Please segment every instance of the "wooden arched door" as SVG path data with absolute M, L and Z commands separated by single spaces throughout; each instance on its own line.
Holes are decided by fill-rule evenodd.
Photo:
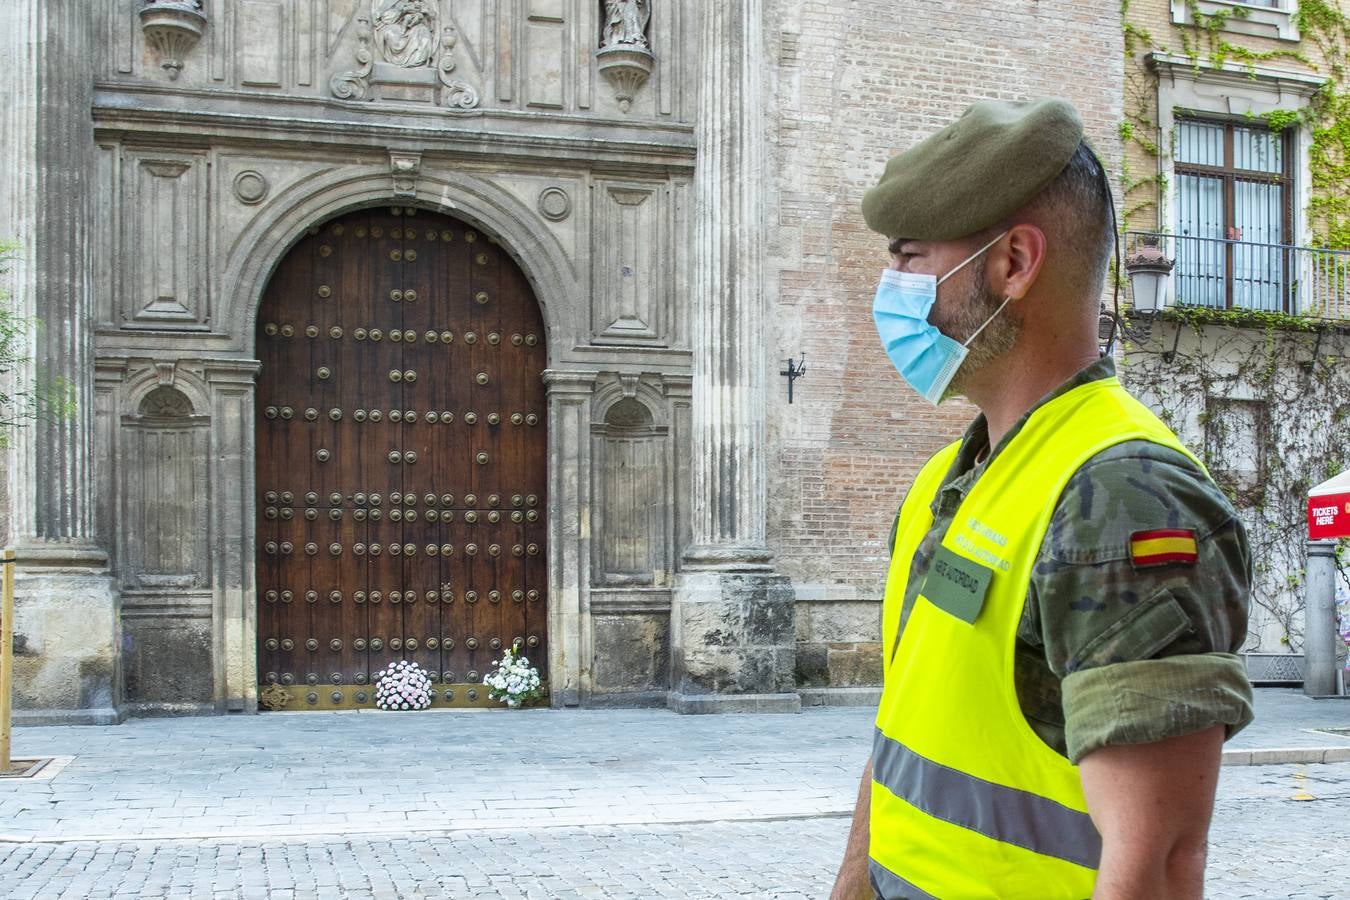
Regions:
M 372 677 L 391 660 L 412 659 L 433 673 L 436 705 L 485 705 L 482 676 L 513 640 L 523 641 L 527 657 L 547 675 L 546 481 L 547 463 L 544 330 L 538 305 L 521 270 L 501 248 L 464 222 L 422 210 L 395 207 L 349 213 L 310 230 L 286 256 L 269 284 L 258 318 L 257 349 L 262 364 L 257 401 L 258 667 L 263 708 L 326 709 L 373 705 Z

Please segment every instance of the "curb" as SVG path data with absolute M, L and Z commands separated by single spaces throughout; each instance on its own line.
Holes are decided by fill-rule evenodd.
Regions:
M 1242 749 L 1224 750 L 1222 756 L 1222 766 L 1243 766 L 1297 764 L 1324 764 L 1350 762 L 1350 746 L 1332 747 L 1268 748 L 1246 750 Z

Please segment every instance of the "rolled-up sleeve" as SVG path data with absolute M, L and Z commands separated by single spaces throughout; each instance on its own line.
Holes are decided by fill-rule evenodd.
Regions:
M 1095 456 L 1071 480 L 1054 513 L 1033 575 L 1027 612 L 1050 669 L 1061 681 L 1066 754 L 1075 762 L 1093 750 L 1106 745 L 1147 743 L 1196 732 L 1222 723 L 1231 737 L 1252 719 L 1251 690 L 1238 651 L 1246 638 L 1252 562 L 1244 530 L 1230 503 L 1195 464 L 1174 450 L 1142 442 L 1129 442 Z M 1196 540 L 1194 558 L 1147 565 L 1131 555 L 1132 536 L 1159 530 L 1188 533 Z

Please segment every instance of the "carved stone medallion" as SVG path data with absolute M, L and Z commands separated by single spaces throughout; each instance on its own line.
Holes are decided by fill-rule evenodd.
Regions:
M 249 170 L 240 173 L 233 181 L 233 191 L 239 202 L 249 205 L 255 205 L 263 201 L 266 197 L 270 188 L 268 181 L 260 172 Z
M 544 189 L 540 194 L 538 200 L 538 208 L 541 214 L 550 221 L 558 222 L 567 219 L 570 214 L 572 206 L 571 200 L 566 191 L 559 187 L 553 186 Z

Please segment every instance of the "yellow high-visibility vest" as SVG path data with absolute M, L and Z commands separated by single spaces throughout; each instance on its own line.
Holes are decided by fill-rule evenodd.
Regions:
M 1076 387 L 1039 407 L 975 482 L 946 533 L 896 647 L 895 641 L 912 558 L 935 521 L 930 506 L 959 449 L 959 442 L 940 450 L 922 469 L 901 508 L 883 606 L 884 687 L 874 735 L 869 854 L 872 880 L 884 898 L 1081 900 L 1092 895 L 1101 848 L 1100 837 L 1089 817 L 1077 767 L 1041 740 L 1024 718 L 1014 684 L 1014 647 L 1032 571 L 1056 503 L 1069 479 L 1090 457 L 1119 442 L 1142 439 L 1178 450 L 1194 460 L 1168 427 L 1125 390 L 1114 376 Z M 976 615 L 956 602 L 978 594 L 984 599 Z

